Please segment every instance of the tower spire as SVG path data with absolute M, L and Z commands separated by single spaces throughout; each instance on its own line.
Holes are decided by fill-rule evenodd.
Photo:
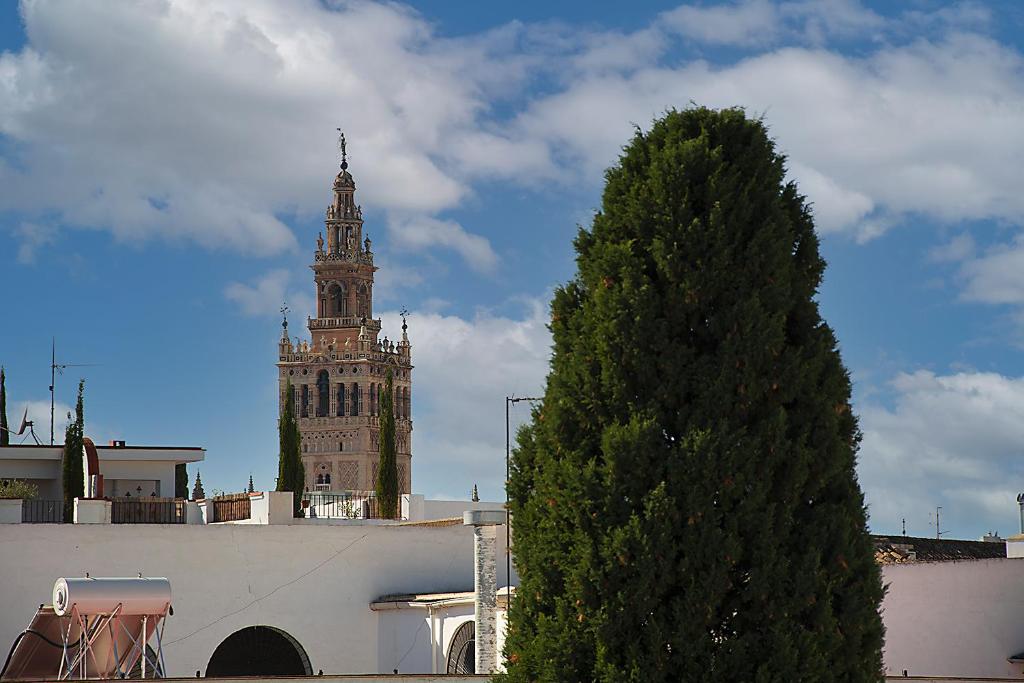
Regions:
M 348 168 L 346 148 L 346 141 L 345 136 L 340 127 L 336 129 L 339 133 L 338 145 L 341 156 L 341 163 L 340 167 L 344 170 Z

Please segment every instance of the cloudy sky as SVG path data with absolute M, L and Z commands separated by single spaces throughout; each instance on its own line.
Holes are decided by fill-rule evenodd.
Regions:
M 252 472 L 258 487 L 272 486 L 276 470 L 275 347 L 282 299 L 303 319 L 312 305 L 310 259 L 336 167 L 335 127 L 343 127 L 379 267 L 376 308 L 392 338 L 398 333 L 396 311 L 408 306 L 414 357 L 414 488 L 430 496 L 464 498 L 476 482 L 485 498 L 502 498 L 505 395 L 541 393 L 548 355 L 547 304 L 552 288 L 573 275 L 572 235 L 598 205 L 603 173 L 632 133 L 671 106 L 741 106 L 765 120 L 814 210 L 829 267 L 820 300 L 853 375 L 864 437 L 859 468 L 874 531 L 934 535 L 933 510 L 942 505 L 943 530 L 960 537 L 1017 532 L 1016 492 L 1024 490 L 1024 190 L 1024 6 L 1018 3 L 862 2 L 851 0 L 662 4 L 641 0 L 595 9 L 594 3 L 394 3 L 245 0 L 149 0 L 133 3 L 78 0 L 28 0 L 0 4 L 0 360 L 7 367 L 10 419 L 26 405 L 48 438 L 49 339 L 56 337 L 59 362 L 99 364 L 67 371 L 57 382 L 58 440 L 77 377 L 87 378 L 87 433 L 134 443 L 200 445 L 209 450 L 201 470 L 208 489 L 239 490 Z

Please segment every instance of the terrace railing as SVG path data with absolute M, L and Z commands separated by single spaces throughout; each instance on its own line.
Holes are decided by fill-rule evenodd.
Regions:
M 304 496 L 304 507 L 306 516 L 310 518 L 363 519 L 383 519 L 378 499 L 373 492 L 348 491 L 350 492 L 307 492 Z M 399 518 L 401 515 L 401 498 L 399 504 Z
M 22 523 L 62 523 L 66 520 L 64 514 L 65 508 L 63 500 L 48 500 L 26 499 L 22 501 Z
M 111 522 L 115 524 L 186 524 L 186 501 L 181 499 L 137 498 L 111 498 Z

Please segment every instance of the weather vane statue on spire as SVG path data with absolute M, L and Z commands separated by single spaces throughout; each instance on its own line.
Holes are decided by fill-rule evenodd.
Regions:
M 345 136 L 340 127 L 336 129 L 339 132 L 338 145 L 341 156 L 341 167 L 343 170 L 348 168 L 347 160 Z

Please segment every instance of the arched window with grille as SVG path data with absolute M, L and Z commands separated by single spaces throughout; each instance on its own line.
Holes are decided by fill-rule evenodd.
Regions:
M 303 384 L 301 390 L 301 397 L 300 416 L 304 418 L 308 416 L 309 390 L 309 385 Z
M 359 398 L 360 400 L 359 391 L 359 387 L 358 383 L 351 383 L 351 398 L 350 402 L 351 406 L 350 416 L 359 416 Z
M 345 384 L 341 383 L 338 387 L 337 404 L 337 409 L 336 414 L 339 416 L 345 416 Z
M 475 622 L 469 620 L 458 627 L 449 646 L 446 664 L 446 674 L 453 674 L 462 675 L 475 673 Z

